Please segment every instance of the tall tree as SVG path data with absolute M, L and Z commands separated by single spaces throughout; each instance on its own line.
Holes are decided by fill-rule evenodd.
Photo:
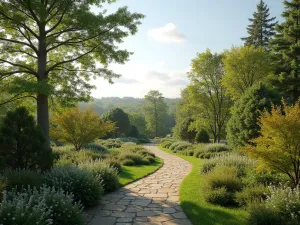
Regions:
M 228 96 L 225 95 L 225 88 L 222 86 L 221 81 L 224 76 L 224 72 L 222 62 L 222 55 L 214 54 L 208 49 L 205 53 L 198 54 L 196 58 L 192 60 L 192 68 L 188 75 L 191 81 L 190 85 L 187 89 L 189 92 L 190 107 L 193 112 L 193 117 L 196 121 L 194 125 L 198 126 L 198 131 L 204 127 L 212 133 L 215 142 L 219 142 L 230 114 L 231 100 Z
M 103 77 L 109 80 L 119 76 L 106 68 L 110 62 L 123 63 L 130 57 L 130 52 L 118 48 L 117 44 L 122 42 L 124 38 L 131 34 L 135 34 L 143 15 L 129 12 L 126 6 L 111 14 L 107 14 L 102 4 L 115 2 L 115 0 L 12 0 L 0 0 L 0 41 L 2 50 L 0 54 L 0 61 L 1 65 L 0 76 L 1 82 L 7 82 L 7 86 L 10 92 L 15 94 L 7 102 L 31 96 L 37 100 L 37 119 L 47 139 L 47 143 L 49 147 L 49 119 L 48 100 L 49 96 L 56 96 L 68 103 L 73 100 L 85 100 L 89 97 L 90 89 L 95 87 L 87 82 L 92 77 Z M 99 14 L 90 11 L 91 6 L 97 6 L 101 10 Z
M 130 122 L 132 125 L 136 126 L 136 127 L 138 130 L 140 134 L 146 134 L 146 122 L 144 116 L 139 113 L 130 113 L 132 114 L 128 114 Z
M 281 16 L 286 20 L 276 27 L 277 33 L 272 43 L 272 47 L 275 54 L 275 58 L 276 72 L 277 78 L 274 82 L 275 86 L 281 91 L 287 102 L 295 103 L 299 99 L 300 93 L 300 0 L 293 0 L 291 1 L 284 1 L 285 10 Z
M 188 106 L 190 102 L 189 97 L 189 93 L 187 89 L 183 89 L 181 92 L 181 97 L 177 103 L 175 113 L 176 111 L 175 118 L 175 126 L 173 129 L 174 136 L 177 138 L 180 138 L 180 134 L 181 126 L 182 122 L 187 118 L 188 118 L 192 117 L 192 113 L 191 110 L 189 110 Z
M 265 85 L 261 84 L 257 84 L 247 90 L 245 94 L 241 98 L 237 100 L 231 110 L 232 115 L 227 124 L 226 130 L 227 132 L 227 139 L 230 146 L 236 150 L 240 150 L 240 148 L 249 144 L 249 141 L 259 136 L 260 128 L 258 123 L 259 117 L 263 110 L 270 110 L 272 103 L 276 104 L 280 104 L 280 97 L 277 92 L 272 89 L 268 89 Z
M 257 4 L 257 10 L 258 11 L 253 14 L 253 18 L 249 18 L 250 23 L 252 24 L 248 25 L 247 29 L 249 36 L 241 39 L 245 41 L 245 45 L 253 45 L 257 47 L 262 47 L 266 49 L 269 49 L 269 42 L 275 34 L 275 27 L 277 23 L 276 21 L 275 23 L 276 17 L 270 17 L 270 14 L 269 9 L 267 5 L 263 0 L 261 0 L 259 4 Z
M 155 90 L 151 90 L 146 96 L 145 94 L 145 99 L 148 103 L 144 108 L 145 120 L 146 118 L 147 125 L 147 129 L 151 135 L 157 137 L 161 136 L 165 128 L 166 121 L 165 121 L 167 114 L 167 106 L 164 100 L 164 98 L 160 92 Z
M 115 130 L 115 137 L 119 137 L 122 134 L 126 136 L 128 135 L 131 129 L 131 126 L 128 114 L 123 111 L 123 110 L 119 108 L 115 108 L 106 113 L 102 115 L 103 120 L 106 121 L 110 121 L 115 123 L 117 128 Z
M 269 80 L 272 74 L 272 70 L 271 61 L 269 53 L 262 48 L 256 48 L 253 46 L 246 46 L 244 47 L 234 47 L 230 50 L 225 52 L 225 56 L 223 60 L 224 65 L 224 69 L 226 73 L 222 79 L 222 83 L 226 89 L 229 95 L 235 100 L 239 98 L 245 93 L 247 89 L 260 82 L 265 82 Z

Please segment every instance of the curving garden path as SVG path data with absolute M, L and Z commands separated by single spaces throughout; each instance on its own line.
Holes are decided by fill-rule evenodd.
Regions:
M 145 146 L 157 156 L 163 159 L 164 163 L 163 167 L 151 175 L 139 180 L 103 197 L 101 203 L 98 207 L 94 208 L 88 212 L 88 225 L 140 225 L 144 224 L 151 225 L 192 225 L 186 217 L 179 204 L 179 187 L 182 180 L 191 171 L 192 167 L 188 162 L 180 158 L 159 150 L 153 143 Z

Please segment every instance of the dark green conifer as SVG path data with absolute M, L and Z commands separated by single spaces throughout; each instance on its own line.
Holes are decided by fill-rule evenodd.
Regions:
M 253 18 L 248 18 L 251 23 L 247 28 L 249 36 L 241 39 L 245 41 L 245 45 L 253 45 L 257 47 L 262 47 L 266 49 L 268 49 L 270 38 L 271 40 L 275 33 L 275 26 L 278 22 L 275 22 L 276 17 L 270 17 L 269 7 L 265 4 L 263 0 L 261 0 L 259 4 L 257 6 L 257 10 L 258 11 L 253 14 Z
M 290 1 L 284 1 L 285 9 L 282 15 L 285 21 L 276 27 L 277 33 L 271 43 L 275 58 L 274 62 L 276 70 L 275 71 L 276 77 L 274 81 L 274 85 L 278 88 L 284 97 L 287 102 L 294 103 L 299 99 L 300 93 L 300 0 L 294 0 Z

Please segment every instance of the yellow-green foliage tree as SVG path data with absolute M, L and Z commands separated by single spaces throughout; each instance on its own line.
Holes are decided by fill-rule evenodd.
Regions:
M 300 177 L 300 106 L 300 102 L 298 102 L 293 106 L 288 106 L 283 101 L 283 107 L 275 107 L 274 104 L 270 113 L 266 111 L 262 113 L 259 122 L 261 129 L 261 136 L 252 141 L 255 145 L 255 147 L 249 147 L 249 154 L 259 160 L 264 165 L 273 170 L 275 170 L 288 175 L 295 186 L 299 185 Z
M 101 120 L 101 119 L 92 109 L 88 109 L 81 111 L 77 108 L 72 108 L 54 116 L 54 118 L 52 121 L 53 125 L 50 130 L 51 139 L 52 138 L 56 140 L 73 144 L 76 150 L 79 151 L 85 143 L 87 144 L 93 141 L 97 138 L 100 138 L 106 135 L 106 134 L 115 130 L 115 124 L 109 121 L 105 122 Z
M 245 93 L 246 90 L 251 87 L 255 84 L 266 81 L 271 73 L 272 69 L 270 57 L 268 52 L 262 48 L 257 48 L 253 46 L 247 46 L 243 47 L 234 47 L 230 50 L 225 52 L 225 56 L 223 60 L 225 75 L 222 79 L 222 83 L 225 88 L 230 96 L 235 100 Z

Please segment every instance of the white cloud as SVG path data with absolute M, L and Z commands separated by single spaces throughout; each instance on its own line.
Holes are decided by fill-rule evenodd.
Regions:
M 162 68 L 166 66 L 168 64 L 164 61 L 160 61 L 156 64 L 161 68 Z
M 166 81 L 170 79 L 169 75 L 166 73 L 164 73 L 156 71 L 149 71 L 148 73 L 147 71 L 146 77 L 150 79 L 153 79 L 162 81 Z
M 176 71 L 168 70 L 160 68 L 156 68 L 155 69 L 156 65 L 149 65 L 132 63 L 128 63 L 124 65 L 116 65 L 116 64 L 109 66 L 113 71 L 122 75 L 122 77 L 118 79 L 114 79 L 115 84 L 111 85 L 108 82 L 101 78 L 100 78 L 95 81 L 91 81 L 92 84 L 96 85 L 97 89 L 92 91 L 92 96 L 97 98 L 113 96 L 122 97 L 130 96 L 142 98 L 152 89 L 161 91 L 165 97 L 180 97 L 181 89 L 187 86 L 188 80 L 185 74 L 185 70 L 180 71 Z
M 168 80 L 168 85 L 177 86 L 184 86 L 188 85 L 188 81 L 183 79 L 177 79 L 169 81 Z
M 185 35 L 178 32 L 176 25 L 172 23 L 169 23 L 165 25 L 165 26 L 157 28 L 154 28 L 148 31 L 148 36 L 157 41 L 165 42 L 178 43 L 182 43 L 186 41 L 186 37 Z
M 127 84 L 134 84 L 139 83 L 139 81 L 135 79 L 131 78 L 126 78 L 128 77 L 121 76 L 120 78 L 114 79 L 115 84 L 116 83 Z

